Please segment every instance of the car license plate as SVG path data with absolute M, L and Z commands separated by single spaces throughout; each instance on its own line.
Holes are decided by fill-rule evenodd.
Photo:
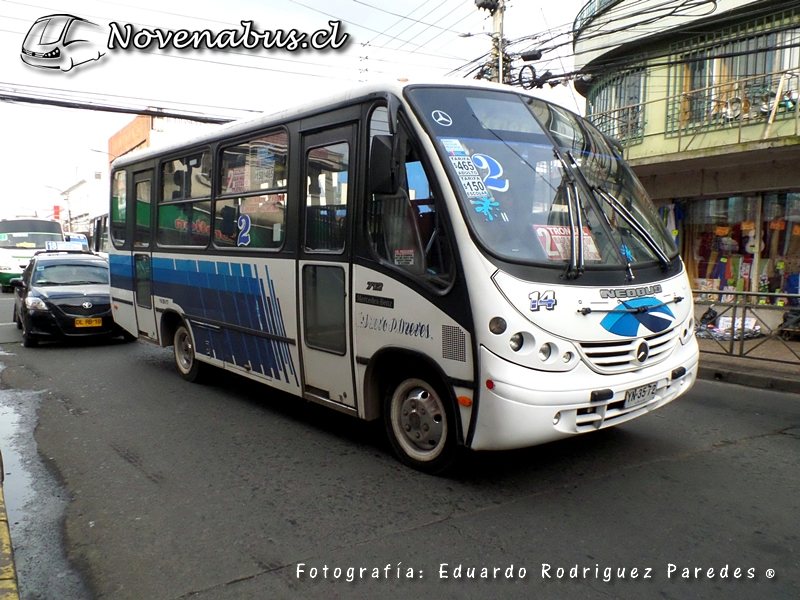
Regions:
M 102 318 L 75 318 L 75 327 L 98 327 L 102 326 Z
M 639 387 L 628 390 L 625 393 L 624 408 L 629 408 L 643 404 L 648 402 L 654 398 L 657 390 L 657 383 L 653 382 Z

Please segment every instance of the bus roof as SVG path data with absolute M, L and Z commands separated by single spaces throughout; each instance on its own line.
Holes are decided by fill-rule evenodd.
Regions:
M 151 148 L 127 154 L 112 161 L 112 170 L 155 157 L 168 154 L 192 146 L 229 138 L 248 131 L 293 120 L 304 115 L 310 115 L 320 110 L 347 104 L 352 100 L 363 99 L 389 92 L 399 97 L 403 97 L 403 91 L 406 87 L 418 85 L 429 85 L 493 89 L 536 97 L 534 94 L 521 88 L 480 80 L 467 80 L 459 78 L 422 79 L 413 81 L 404 78 L 382 80 L 360 84 L 335 94 L 323 95 L 311 101 L 269 114 L 262 114 L 223 125 L 213 131 L 156 148 Z

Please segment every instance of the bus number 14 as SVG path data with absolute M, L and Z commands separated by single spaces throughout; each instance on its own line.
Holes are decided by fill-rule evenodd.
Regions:
M 528 295 L 531 302 L 530 311 L 538 311 L 542 306 L 547 310 L 552 311 L 557 303 L 554 291 L 548 290 L 542 293 L 535 291 Z

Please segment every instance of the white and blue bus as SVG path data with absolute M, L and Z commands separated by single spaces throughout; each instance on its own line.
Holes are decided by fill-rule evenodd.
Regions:
M 114 317 L 128 333 L 173 349 L 177 370 L 191 382 L 222 368 L 365 420 L 383 419 L 392 446 L 403 463 L 435 473 L 449 466 L 462 447 L 486 451 L 525 447 L 617 425 L 651 412 L 689 390 L 696 378 L 698 358 L 690 284 L 675 245 L 644 190 L 614 144 L 583 118 L 517 89 L 490 84 L 396 82 L 371 85 L 270 116 L 239 122 L 179 145 L 139 152 L 113 162 L 108 244 Z
M 13 290 L 9 284 L 11 279 L 20 277 L 27 266 L 33 254 L 46 248 L 47 242 L 64 241 L 61 223 L 54 220 L 32 217 L 20 217 L 0 220 L 0 286 L 4 294 Z

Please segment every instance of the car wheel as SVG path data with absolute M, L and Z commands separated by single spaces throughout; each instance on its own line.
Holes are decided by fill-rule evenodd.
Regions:
M 30 333 L 30 326 L 27 321 L 23 320 L 23 346 L 27 348 L 37 347 L 39 340 L 35 336 Z
M 173 346 L 175 362 L 181 376 L 185 380 L 199 383 L 202 379 L 207 366 L 197 360 L 192 335 L 185 324 L 182 324 L 176 329 L 173 340 Z
M 415 469 L 432 474 L 441 472 L 450 466 L 455 459 L 458 451 L 456 435 L 455 416 L 434 385 L 423 379 L 408 378 L 390 387 L 385 398 L 384 409 L 384 422 L 391 445 L 402 462 Z
M 16 325 L 17 329 L 22 329 L 22 323 L 19 317 L 18 312 L 16 305 L 15 305 L 13 309 L 13 321 Z

